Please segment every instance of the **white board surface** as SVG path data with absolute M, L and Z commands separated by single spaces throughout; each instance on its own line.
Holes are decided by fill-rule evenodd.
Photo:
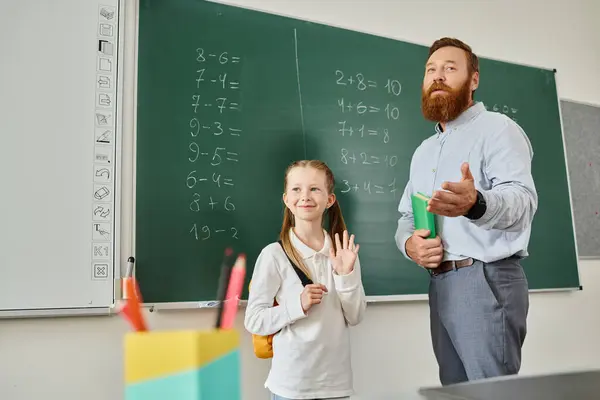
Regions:
M 114 302 L 115 259 L 118 255 L 118 197 L 114 191 L 118 187 L 119 139 L 117 84 L 119 13 L 119 0 L 3 0 L 0 16 L 0 129 L 2 140 L 0 147 L 0 204 L 2 209 L 0 251 L 0 316 L 92 314 L 107 310 Z

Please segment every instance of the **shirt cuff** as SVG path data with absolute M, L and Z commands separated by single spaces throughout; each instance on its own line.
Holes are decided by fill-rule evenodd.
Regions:
M 359 287 L 360 281 L 360 274 L 356 272 L 356 269 L 353 269 L 349 274 L 343 275 L 339 275 L 334 272 L 333 277 L 336 291 L 341 293 L 345 292 L 349 292 L 355 290 Z
M 400 243 L 398 243 L 398 246 L 401 252 L 407 259 L 412 261 L 406 250 L 406 244 L 412 235 L 412 233 L 407 233 L 400 237 Z
M 302 307 L 301 298 L 303 287 L 301 291 L 297 293 L 291 294 L 285 299 L 284 305 L 290 322 L 292 323 L 298 320 L 307 317 Z
M 480 227 L 484 227 L 488 223 L 490 222 L 494 215 L 496 215 L 499 204 L 497 197 L 492 193 L 488 191 L 480 191 L 486 203 L 486 210 L 484 214 L 478 219 L 474 220 L 470 220 L 473 224 Z

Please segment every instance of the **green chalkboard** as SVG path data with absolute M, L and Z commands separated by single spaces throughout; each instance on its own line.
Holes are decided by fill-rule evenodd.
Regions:
M 408 176 L 408 167 L 414 150 L 424 138 L 433 133 L 433 125 L 423 119 L 420 110 L 420 89 L 427 47 L 255 11 L 198 0 L 141 0 L 139 8 L 139 44 L 137 105 L 136 214 L 135 249 L 137 274 L 146 303 L 214 300 L 223 250 L 229 246 L 248 255 L 249 279 L 256 256 L 264 246 L 277 239 L 281 222 L 284 169 L 293 159 L 316 158 L 328 162 L 338 181 L 336 192 L 348 224 L 361 246 L 364 285 L 368 296 L 392 296 L 427 293 L 428 274 L 402 257 L 394 242 L 398 203 Z M 532 140 L 535 151 L 534 173 L 541 200 L 530 243 L 531 257 L 524 262 L 532 289 L 577 288 L 579 284 L 554 71 L 483 59 L 481 63 L 481 84 L 476 96 L 489 107 L 510 115 L 522 125 Z

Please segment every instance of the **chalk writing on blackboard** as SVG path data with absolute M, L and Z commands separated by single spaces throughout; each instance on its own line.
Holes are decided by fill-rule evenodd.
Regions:
M 354 113 L 357 115 L 363 115 L 367 113 L 378 113 L 383 112 L 388 120 L 399 120 L 400 112 L 399 108 L 389 103 L 386 104 L 384 108 L 379 107 L 375 105 L 369 104 L 362 101 L 358 101 L 354 103 L 343 98 L 338 99 L 338 105 L 342 113 Z
M 350 151 L 342 147 L 340 160 L 345 164 L 372 165 L 381 165 L 387 167 L 393 167 L 397 164 L 398 158 L 396 155 L 373 155 L 363 151 L 359 153 L 358 152 Z
M 234 162 L 238 162 L 238 152 L 228 151 L 226 147 L 215 147 L 213 153 L 212 149 L 210 152 L 205 151 L 201 151 L 200 147 L 197 142 L 193 141 L 189 143 L 189 149 L 192 153 L 188 159 L 192 163 L 196 162 L 201 156 L 210 158 L 210 164 L 213 166 L 221 165 L 220 164 L 225 161 Z
M 207 61 L 206 57 L 216 59 L 221 66 L 230 62 L 236 64 L 241 62 L 241 58 L 237 56 L 232 56 L 226 51 L 219 54 L 213 53 L 206 53 L 204 48 L 199 47 L 196 50 L 197 55 L 196 60 L 199 63 L 203 63 Z
M 210 196 L 206 196 L 204 199 L 199 193 L 195 192 L 192 196 L 192 200 L 189 207 L 191 211 L 196 212 L 211 210 L 216 210 L 235 211 L 236 208 L 234 203 L 232 201 L 231 196 L 227 196 L 221 201 L 216 197 Z
M 217 235 L 224 235 L 235 239 L 239 239 L 238 234 L 237 228 L 233 227 L 228 228 L 224 227 L 211 228 L 207 225 L 199 227 L 195 222 L 190 230 L 190 232 L 196 240 L 207 240 Z
M 518 113 L 519 109 L 516 108 L 506 104 L 496 103 L 491 106 L 485 105 L 486 109 L 489 111 L 497 112 L 501 113 L 510 117 L 513 121 L 518 122 L 518 120 L 516 114 Z
M 189 125 L 191 129 L 190 133 L 192 137 L 197 137 L 200 133 L 201 129 L 207 130 L 211 133 L 216 136 L 221 136 L 226 130 L 230 136 L 241 136 L 242 130 L 237 128 L 230 127 L 224 128 L 222 122 L 216 121 L 211 124 L 205 125 L 201 125 L 197 117 L 193 117 L 190 121 Z
M 368 126 L 365 124 L 358 125 L 354 127 L 349 124 L 345 120 L 338 122 L 339 127 L 338 132 L 340 132 L 341 136 L 348 136 L 359 135 L 362 139 L 366 136 L 378 136 L 382 138 L 383 142 L 387 144 L 390 140 L 389 131 L 387 128 L 379 129 L 373 129 L 373 127 Z
M 193 189 L 195 188 L 198 182 L 207 182 L 210 180 L 206 177 L 197 177 L 198 170 L 192 170 L 188 175 L 186 180 L 186 184 L 188 188 Z M 216 172 L 212 174 L 212 183 L 216 184 L 217 187 L 221 187 L 222 185 L 229 186 L 234 186 L 234 182 L 233 178 L 225 177 L 220 174 Z
M 228 73 L 220 73 L 217 78 L 208 79 L 210 80 L 208 81 L 219 86 L 223 89 L 239 90 L 240 82 L 235 80 L 228 79 Z M 200 83 L 205 81 L 204 76 L 205 71 L 206 73 L 206 68 L 203 68 L 196 71 L 198 75 L 196 79 L 196 84 L 197 88 L 200 88 Z
M 336 80 L 337 85 L 349 86 L 354 87 L 360 91 L 364 91 L 370 88 L 377 88 L 378 85 L 377 81 L 365 78 L 364 74 L 360 72 L 355 74 L 347 74 L 341 70 L 336 70 L 335 74 L 337 79 Z M 398 96 L 400 95 L 402 88 L 401 83 L 397 80 L 388 78 L 384 86 L 388 93 Z
M 383 182 L 379 182 L 374 180 L 367 180 L 360 182 L 351 182 L 347 180 L 343 180 L 342 183 L 341 193 L 355 192 L 362 191 L 370 195 L 392 194 L 395 199 L 397 190 L 396 183 L 396 179 L 394 178 L 391 182 L 387 183 Z
M 393 140 L 392 129 L 401 118 L 401 112 L 399 107 L 395 102 L 402 92 L 402 83 L 393 77 L 377 80 L 360 71 L 351 73 L 337 68 L 334 73 L 333 83 L 343 91 L 342 96 L 338 95 L 336 100 L 340 117 L 337 122 L 337 134 L 344 139 L 344 143 L 338 154 L 338 162 L 344 167 L 356 172 L 363 170 L 369 173 L 373 173 L 372 177 L 360 181 L 342 180 L 341 189 L 342 194 L 369 196 L 390 195 L 395 198 L 397 189 L 395 177 L 386 180 L 377 176 L 386 176 L 385 171 L 391 171 L 398 163 L 398 155 L 393 153 L 391 147 L 389 151 L 374 151 L 369 142 L 373 140 L 381 141 L 386 144 Z
M 195 75 L 192 82 L 193 92 L 191 96 L 191 117 L 189 121 L 189 136 L 187 159 L 190 167 L 185 178 L 185 183 L 191 194 L 188 203 L 188 209 L 193 215 L 188 229 L 190 236 L 195 240 L 204 241 L 220 237 L 239 239 L 238 229 L 234 226 L 210 226 L 201 222 L 205 213 L 216 212 L 232 213 L 236 211 L 235 199 L 226 191 L 235 185 L 235 176 L 229 176 L 219 169 L 226 165 L 236 166 L 243 158 L 236 144 L 237 138 L 244 132 L 238 126 L 230 126 L 219 119 L 226 114 L 241 112 L 242 108 L 237 96 L 242 84 L 230 67 L 225 71 L 226 64 L 240 64 L 242 60 L 239 56 L 225 52 L 215 52 L 198 46 L 195 51 Z M 205 139 L 210 136 L 218 137 L 219 143 L 208 145 Z

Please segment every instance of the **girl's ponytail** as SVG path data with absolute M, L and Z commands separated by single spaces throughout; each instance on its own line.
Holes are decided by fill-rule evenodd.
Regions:
M 284 214 L 282 226 L 279 237 L 281 241 L 283 249 L 289 258 L 295 263 L 297 267 L 305 273 L 307 277 L 311 278 L 310 273 L 308 269 L 305 265 L 302 259 L 291 242 L 290 237 L 290 230 L 294 225 L 294 217 L 291 211 L 286 207 L 284 207 Z

